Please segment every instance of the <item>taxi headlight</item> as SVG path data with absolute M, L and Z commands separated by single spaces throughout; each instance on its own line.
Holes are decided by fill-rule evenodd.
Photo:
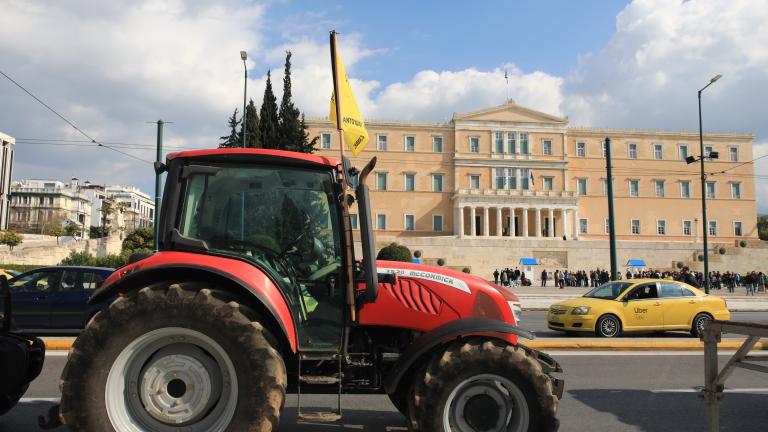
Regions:
M 516 325 L 519 325 L 522 319 L 522 309 L 520 304 L 519 303 L 508 301 L 510 302 L 507 302 L 512 312 L 515 319 Z
M 591 308 L 589 307 L 583 306 L 579 306 L 581 307 L 577 307 L 573 308 L 571 314 L 576 315 L 584 315 L 588 314 Z

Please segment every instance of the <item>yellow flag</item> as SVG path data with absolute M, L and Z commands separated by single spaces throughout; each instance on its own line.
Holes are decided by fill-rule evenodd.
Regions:
M 364 121 L 356 102 L 343 64 L 337 52 L 336 53 L 336 68 L 339 79 L 338 86 L 339 98 L 341 102 L 341 124 L 340 126 L 343 131 L 344 141 L 355 156 L 359 155 L 368 143 L 369 138 Z M 338 125 L 336 113 L 336 98 L 332 93 L 330 108 L 330 118 L 332 122 Z

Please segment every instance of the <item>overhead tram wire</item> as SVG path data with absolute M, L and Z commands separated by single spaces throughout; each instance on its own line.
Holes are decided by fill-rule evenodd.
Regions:
M 77 126 L 43 101 L 0 69 L 0 74 L 10 81 L 58 117 L 65 122 L 82 135 L 90 140 L 91 143 L 97 145 L 95 146 L 106 148 L 113 151 L 136 160 L 147 163 L 152 164 L 153 162 L 133 155 L 108 145 L 106 145 L 93 138 Z
M 35 145 L 53 145 L 70 146 L 93 147 L 89 141 L 83 140 L 32 140 L 24 138 L 16 139 L 16 144 Z M 103 144 L 108 144 L 113 147 L 125 149 L 144 150 L 154 150 L 156 146 L 146 144 L 120 143 L 111 142 L 111 143 L 106 142 Z M 163 146 L 170 149 L 187 150 L 198 150 L 204 148 L 198 147 L 168 146 Z
M 768 154 L 764 154 L 766 155 L 763 155 L 746 162 L 740 163 L 732 167 L 723 170 L 719 172 L 713 172 L 709 174 L 712 175 L 725 174 L 726 172 L 739 167 L 756 162 L 758 160 L 768 157 Z

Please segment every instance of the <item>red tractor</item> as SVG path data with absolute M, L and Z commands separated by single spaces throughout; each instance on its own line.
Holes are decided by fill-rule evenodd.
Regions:
M 375 158 L 359 172 L 346 161 L 276 150 L 220 149 L 169 154 L 165 164 L 156 164 L 156 172 L 168 172 L 159 223 L 159 252 L 136 258 L 106 280 L 91 302 L 119 295 L 109 308 L 95 316 L 74 344 L 61 380 L 61 420 L 73 430 L 90 432 L 119 431 L 178 431 L 201 432 L 276 430 L 286 393 L 340 394 L 338 411 L 306 413 L 299 402 L 299 418 L 317 421 L 339 420 L 341 393 L 387 394 L 397 409 L 406 416 L 409 429 L 421 431 L 548 431 L 557 429 L 556 410 L 564 385 L 555 375 L 563 370 L 551 357 L 518 343 L 519 337 L 530 339 L 534 335 L 518 327 L 513 294 L 480 278 L 446 269 L 399 262 L 376 261 L 370 216 L 370 197 L 365 182 L 375 163 Z M 358 205 L 362 256 L 356 260 L 351 239 L 351 220 L 344 217 L 345 209 L 355 199 Z

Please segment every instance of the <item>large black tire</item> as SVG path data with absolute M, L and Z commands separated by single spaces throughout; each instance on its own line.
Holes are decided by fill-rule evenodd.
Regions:
M 0 415 L 3 415 L 12 409 L 18 402 L 24 394 L 30 384 L 26 384 L 16 391 L 9 394 L 0 394 Z
M 512 407 L 519 407 L 519 417 L 516 411 L 509 410 L 510 423 L 504 426 L 507 432 L 549 432 L 558 430 L 559 423 L 555 416 L 559 400 L 553 393 L 553 381 L 543 369 L 532 353 L 518 346 L 513 346 L 497 339 L 473 338 L 453 343 L 433 357 L 416 377 L 413 393 L 413 400 L 410 405 L 409 429 L 422 432 L 444 432 L 452 430 L 451 426 L 462 432 L 485 430 L 495 430 L 493 425 L 483 424 L 486 420 L 495 418 L 503 424 L 507 416 L 497 403 L 479 391 L 473 397 L 471 388 L 463 394 L 464 410 L 457 410 L 458 398 L 456 392 L 466 388 L 465 383 L 491 375 L 504 382 L 504 387 L 508 392 L 507 399 Z M 455 413 L 456 417 L 466 418 L 466 424 L 461 426 L 446 424 L 446 413 Z M 470 415 L 479 411 L 482 415 Z M 470 408 L 471 403 L 477 408 Z M 526 421 L 518 420 L 526 417 Z
M 408 413 L 408 399 L 405 395 L 397 394 L 388 394 L 389 398 L 391 402 L 400 413 L 407 417 Z
M 127 431 L 125 417 L 138 424 L 137 431 L 225 431 L 266 432 L 276 430 L 285 397 L 286 371 L 282 358 L 270 343 L 266 330 L 246 314 L 246 310 L 224 292 L 208 289 L 189 283 L 176 284 L 158 283 L 117 299 L 108 309 L 96 315 L 74 344 L 60 384 L 62 394 L 60 418 L 72 430 L 87 432 Z M 170 363 L 163 363 L 164 359 L 179 358 L 183 355 L 191 357 L 196 371 L 205 370 L 211 384 L 207 386 L 208 396 L 195 399 L 198 416 L 176 425 L 159 421 L 157 411 L 151 412 L 143 397 L 159 399 L 152 393 L 141 392 L 154 389 L 146 384 L 155 365 L 167 365 L 166 373 L 154 376 L 177 376 Z M 169 378 L 156 388 L 168 398 L 197 397 L 200 386 L 177 388 Z M 169 335 L 157 340 L 148 338 L 158 335 Z M 150 358 L 142 354 L 156 349 Z M 117 388 L 111 397 L 106 393 Z M 143 367 L 139 363 L 141 358 L 145 358 Z M 127 377 L 136 377 L 135 383 Z M 126 390 L 119 391 L 122 384 Z

